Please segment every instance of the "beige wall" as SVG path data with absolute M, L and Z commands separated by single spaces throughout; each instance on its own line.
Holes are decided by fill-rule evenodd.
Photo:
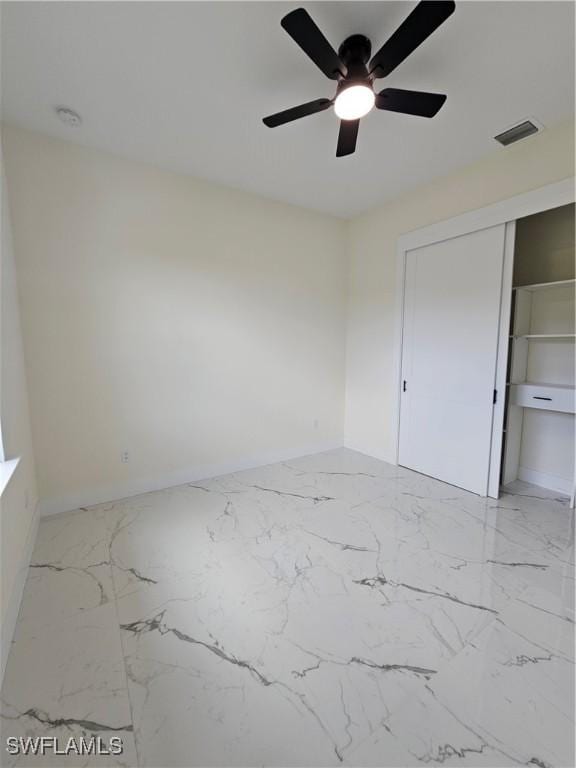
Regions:
M 498 149 L 481 161 L 394 200 L 352 221 L 349 226 L 348 247 L 350 266 L 348 309 L 345 442 L 351 447 L 389 461 L 396 459 L 393 441 L 393 355 L 395 310 L 399 299 L 396 292 L 396 243 L 401 234 L 516 195 L 574 175 L 574 123 L 570 122 L 556 126 L 507 148 Z
M 392 377 L 396 276 L 396 240 L 401 234 L 572 175 L 573 171 L 573 124 L 563 124 L 506 149 L 497 149 L 482 161 L 395 200 L 348 223 L 10 127 L 3 132 L 18 260 L 20 292 L 40 493 L 48 512 L 161 486 L 338 444 L 342 438 L 344 380 L 346 376 L 345 442 L 351 447 L 392 461 Z M 348 279 L 347 333 L 344 309 Z M 123 450 L 130 452 L 127 464 L 120 461 Z
M 8 205 L 3 168 L 2 167 L 0 293 L 0 419 L 5 460 L 20 459 L 14 474 L 0 497 L 1 607 L 0 615 L 1 631 L 1 672 L 3 672 L 16 619 L 32 547 L 37 520 L 36 511 L 37 502 L 33 455 L 29 421 L 27 391 L 16 283 L 16 276 Z
M 341 444 L 343 434 L 346 261 L 342 221 L 7 126 L 3 136 L 14 231 L 39 491 L 45 511 L 55 511 L 294 455 Z M 129 451 L 129 462 L 121 463 L 122 451 Z
M 526 285 L 560 280 L 573 279 L 575 275 L 575 204 L 570 204 L 518 220 L 516 228 L 513 285 Z

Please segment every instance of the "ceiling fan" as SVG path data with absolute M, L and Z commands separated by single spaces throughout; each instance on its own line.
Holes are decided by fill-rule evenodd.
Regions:
M 403 61 L 455 11 L 455 3 L 449 0 L 436 2 L 421 0 L 396 31 L 371 59 L 371 42 L 366 36 L 358 34 L 348 37 L 340 46 L 337 54 L 305 9 L 299 8 L 286 15 L 280 23 L 284 29 L 329 79 L 339 81 L 334 99 L 321 98 L 263 118 L 264 125 L 272 128 L 325 110 L 332 106 L 340 120 L 336 157 L 352 154 L 355 150 L 360 119 L 375 106 L 379 109 L 432 118 L 436 115 L 446 100 L 446 95 L 417 91 L 387 88 L 376 94 L 373 89 L 373 80 L 387 76 Z

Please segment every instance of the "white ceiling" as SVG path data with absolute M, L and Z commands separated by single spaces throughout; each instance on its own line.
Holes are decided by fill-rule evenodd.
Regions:
M 385 86 L 446 92 L 449 100 L 434 120 L 374 111 L 361 121 L 357 153 L 346 158 L 335 158 L 338 123 L 332 110 L 272 130 L 263 126 L 262 116 L 312 99 L 333 96 L 335 82 L 327 80 L 281 28 L 279 19 L 300 4 L 296 2 L 22 2 L 2 3 L 2 74 L 3 118 L 39 131 L 285 201 L 347 217 L 494 151 L 502 151 L 491 137 L 529 115 L 548 126 L 574 114 L 574 4 L 570 2 L 459 2 L 453 16 L 386 80 L 377 81 Z M 414 7 L 414 2 L 319 2 L 304 4 L 335 48 L 352 32 L 369 35 L 375 51 Z M 83 116 L 83 125 L 75 130 L 60 123 L 53 112 L 53 105 L 69 105 Z

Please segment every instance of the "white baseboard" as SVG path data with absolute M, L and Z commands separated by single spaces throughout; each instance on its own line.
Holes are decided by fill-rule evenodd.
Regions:
M 2 682 L 10 649 L 14 635 L 24 589 L 35 544 L 39 521 L 39 505 L 37 504 L 31 519 L 21 562 L 2 622 L 1 633 L 0 686 Z
M 398 464 L 395 456 L 377 449 L 372 448 L 361 441 L 357 441 L 349 438 L 344 438 L 344 447 L 372 458 L 377 459 L 389 464 L 396 465 Z
M 538 486 L 570 496 L 573 490 L 574 480 L 567 479 L 553 474 L 544 473 L 523 467 L 519 467 L 518 472 L 518 479 Z
M 275 451 L 234 461 L 214 464 L 200 465 L 187 469 L 146 478 L 128 480 L 124 483 L 85 490 L 54 499 L 45 499 L 40 501 L 40 515 L 45 516 L 67 512 L 77 509 L 115 501 L 148 492 L 160 490 L 244 470 L 256 468 L 283 461 L 336 449 L 343 447 L 342 440 L 327 441 L 291 449 Z

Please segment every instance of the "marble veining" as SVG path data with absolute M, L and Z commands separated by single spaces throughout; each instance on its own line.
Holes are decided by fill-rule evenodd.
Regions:
M 394 766 L 437 765 L 561 767 L 574 764 L 574 519 L 565 499 L 521 482 L 514 485 L 498 500 L 485 499 L 345 448 L 47 518 L 41 523 L 2 692 L 2 735 L 11 736 L 120 735 L 125 746 L 122 756 L 8 756 L 5 765 L 228 766 Z

